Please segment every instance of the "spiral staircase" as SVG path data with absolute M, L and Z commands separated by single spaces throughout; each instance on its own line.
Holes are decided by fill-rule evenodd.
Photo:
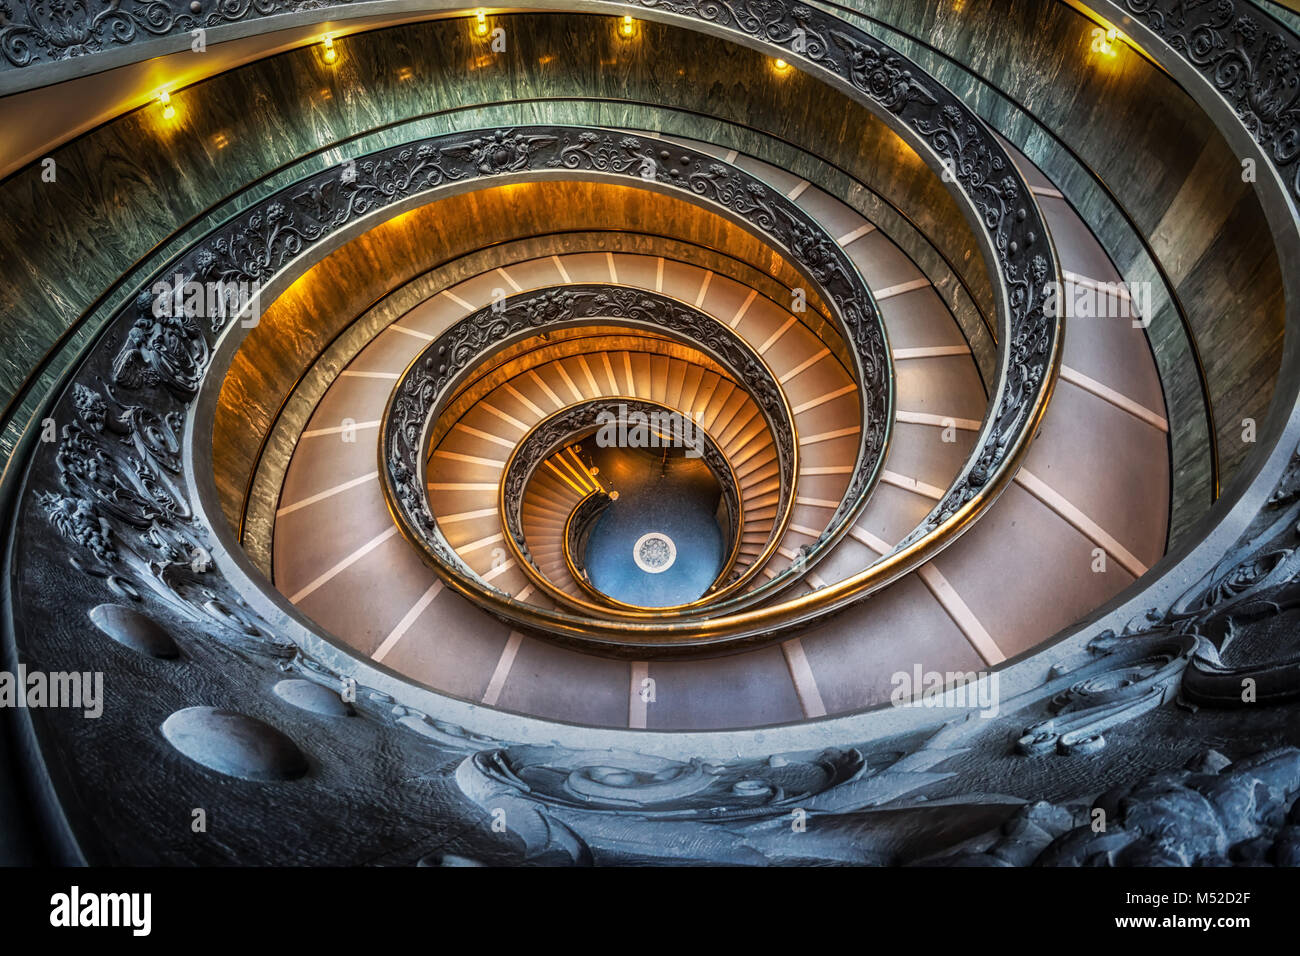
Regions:
M 539 1 L 511 9 L 212 6 L 113 6 L 74 43 L 31 10 L 0 22 L 0 112 L 18 133 L 4 149 L 4 469 L 6 670 L 104 674 L 104 716 L 35 705 L 4 713 L 8 819 L 0 860 L 88 863 L 421 863 L 1280 864 L 1300 857 L 1285 810 L 1300 796 L 1294 606 L 1297 513 L 1296 300 L 1300 20 L 1272 3 L 1179 4 L 1169 0 L 725 5 Z M 1267 788 L 1248 830 L 1207 847 L 1143 803 L 1147 777 L 1179 775 L 1228 834 L 1243 812 L 1214 789 L 1254 779 Z M 215 801 L 238 827 L 195 839 L 171 822 Z M 1114 834 L 1089 830 L 1097 806 L 1119 815 Z M 186 51 L 197 27 L 212 45 L 201 59 Z

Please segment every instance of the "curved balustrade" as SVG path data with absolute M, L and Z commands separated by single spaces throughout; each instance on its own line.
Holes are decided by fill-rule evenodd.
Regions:
M 584 566 L 586 545 L 595 526 L 612 501 L 609 495 L 602 492 L 595 492 L 582 499 L 571 513 L 563 528 L 563 551 L 566 569 L 574 581 L 589 595 L 599 601 L 613 600 L 592 586 Z
M 709 352 L 739 379 L 756 401 L 776 442 L 779 465 L 781 507 L 763 555 L 776 547 L 793 505 L 798 462 L 797 438 L 792 425 L 793 415 L 780 387 L 764 363 L 729 330 L 697 310 L 661 295 L 628 288 L 577 285 L 556 287 L 512 297 L 467 317 L 423 349 L 398 381 L 381 427 L 380 459 L 384 467 L 385 492 L 404 532 L 427 554 L 452 587 L 464 587 L 474 599 L 510 598 L 484 582 L 472 588 L 472 573 L 443 537 L 425 493 L 424 449 L 443 402 L 457 389 L 460 380 L 477 368 L 485 354 L 547 329 L 594 322 L 605 324 L 627 323 L 675 334 Z M 503 516 L 516 548 L 522 547 L 521 535 L 517 535 L 525 474 L 507 465 L 501 487 Z M 591 405 L 581 404 L 540 424 L 537 441 L 554 446 L 575 421 L 590 415 Z M 668 609 L 656 609 L 655 618 L 659 620 Z M 517 445 L 511 461 L 520 453 Z
M 922 83 L 906 60 L 860 31 L 800 7 L 797 19 L 774 7 L 765 22 L 744 20 L 728 27 L 784 46 L 808 33 L 817 42 L 797 44 L 796 58 L 812 62 L 847 91 L 883 111 L 911 139 L 954 173 L 955 186 L 969 201 L 1000 272 L 1004 306 L 1003 355 L 1016 343 L 1016 362 L 1001 361 L 993 406 L 970 464 L 937 507 L 923 532 L 909 546 L 855 578 L 796 601 L 792 624 L 807 623 L 820 609 L 832 610 L 861 597 L 918 564 L 961 532 L 1006 484 L 1044 410 L 1058 358 L 1058 323 L 1043 313 L 1043 291 L 1058 272 L 1037 206 L 998 142 L 949 91 Z M 477 174 L 500 175 L 539 167 L 544 156 L 567 169 L 642 176 L 649 161 L 655 182 L 718 198 L 754 225 L 780 236 L 796 258 L 823 286 L 843 288 L 853 270 L 834 246 L 811 229 L 803 214 L 785 211 L 780 223 L 764 201 L 735 192 L 735 178 L 716 162 L 687 178 L 680 167 L 692 165 L 688 153 L 679 166 L 665 165 L 675 150 L 661 150 L 658 158 L 642 155 L 635 139 L 617 144 L 593 131 L 557 147 L 557 138 L 545 132 L 499 131 L 493 135 L 450 142 L 447 149 L 428 145 L 390 150 L 382 161 L 361 164 L 362 178 L 342 185 L 323 173 L 309 193 L 329 216 L 308 224 L 306 234 L 281 222 L 285 208 L 277 203 L 265 216 L 276 226 L 266 248 L 286 264 L 306 241 L 318 240 L 359 213 L 367 213 L 413 191 Z M 882 335 L 873 347 L 862 348 L 879 329 L 867 301 L 832 291 L 830 296 L 855 343 L 861 381 L 873 380 L 885 361 Z M 881 448 L 890 415 L 879 407 L 864 410 L 863 459 L 872 443 Z M 841 507 L 849 512 L 838 521 L 839 534 L 847 530 L 849 517 L 861 505 L 871 477 L 860 470 Z M 848 55 L 833 54 L 817 27 L 836 25 L 836 42 Z M 902 82 L 885 89 L 873 83 L 876 63 Z M 181 363 L 202 367 L 207 358 L 194 354 Z M 793 583 L 798 574 L 786 572 L 781 584 Z M 367 182 L 377 171 L 380 183 Z
M 710 600 L 745 583 L 762 565 L 763 557 L 751 565 L 749 572 L 728 577 L 736 562 L 745 515 L 738 481 L 725 455 L 713 438 L 693 423 L 682 427 L 683 413 L 663 404 L 631 398 L 583 402 L 555 413 L 533 427 L 513 448 L 502 475 L 499 504 L 508 543 L 521 567 L 537 569 L 529 550 L 522 514 L 525 503 L 528 484 L 537 468 L 561 448 L 607 427 L 627 429 L 629 423 L 644 430 L 667 427 L 667 431 L 659 435 L 664 447 L 690 448 L 709 468 L 719 485 L 729 531 L 723 537 L 731 542 L 727 560 L 701 601 Z M 584 579 L 573 536 L 589 530 L 598 493 L 584 498 L 574 510 L 564 534 L 566 563 L 580 584 Z M 765 555 L 774 548 L 788 514 L 787 508 L 780 521 L 773 520 Z M 568 596 L 555 592 L 554 585 L 534 576 L 534 580 L 562 602 Z M 588 520 L 576 520 L 580 507 Z M 603 595 L 606 611 L 613 600 Z M 613 606 L 631 607 L 625 602 L 613 602 Z M 667 426 L 652 424 L 667 419 Z M 639 427 L 635 421 L 636 415 L 642 417 Z

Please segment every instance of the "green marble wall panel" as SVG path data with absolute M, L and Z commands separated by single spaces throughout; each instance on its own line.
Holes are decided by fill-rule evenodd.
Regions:
M 1196 104 L 1168 75 L 1128 48 L 1112 59 L 1090 53 L 1093 24 L 1068 5 L 1015 0 L 968 0 L 961 5 L 905 0 L 851 0 L 847 5 L 819 3 L 878 33 L 947 84 L 1052 178 L 1095 232 L 1126 280 L 1153 282 L 1153 318 L 1148 334 L 1160 368 L 1170 420 L 1174 488 L 1171 539 L 1176 541 L 1206 509 L 1213 489 L 1201 384 L 1194 372 L 1197 358 L 1178 312 L 1181 305 L 1205 370 L 1220 459 L 1220 485 L 1226 484 L 1251 448 L 1241 440 L 1241 420 L 1264 418 L 1281 354 L 1276 348 L 1283 322 L 1280 275 L 1263 212 L 1226 143 Z M 1193 261 L 1176 265 L 1162 261 L 1154 237 L 1161 228 L 1175 238 L 1164 249 L 1182 249 L 1182 239 L 1205 250 Z M 1163 267 L 1176 304 L 1164 288 Z M 1193 179 L 1201 184 L 1194 193 L 1186 191 Z
M 1254 4 L 1290 28 L 1294 32 L 1300 33 L 1300 13 L 1269 0 L 1251 0 Z

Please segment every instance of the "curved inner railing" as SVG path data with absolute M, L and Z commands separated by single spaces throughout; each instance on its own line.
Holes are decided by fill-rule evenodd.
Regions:
M 761 569 L 763 560 L 756 560 L 747 570 L 728 577 L 736 559 L 745 514 L 738 482 L 727 459 L 713 438 L 696 425 L 683 423 L 681 413 L 661 403 L 632 398 L 615 398 L 583 402 L 555 413 L 538 424 L 514 447 L 502 473 L 499 507 L 507 543 L 524 572 L 553 599 L 586 610 L 586 602 L 577 602 L 554 585 L 536 565 L 529 550 L 522 513 L 528 484 L 538 467 L 559 449 L 611 424 L 618 425 L 638 415 L 651 423 L 665 414 L 670 422 L 664 430 L 665 447 L 688 448 L 700 457 L 716 478 L 727 517 L 724 539 L 731 542 L 726 560 L 705 595 L 692 605 L 702 603 L 740 586 Z M 590 531 L 594 505 L 606 496 L 599 492 L 586 496 L 573 510 L 564 536 L 570 573 L 581 586 L 586 580 L 572 535 Z M 780 540 L 780 533 L 789 510 L 774 520 L 765 554 Z M 597 592 L 603 610 L 636 608 Z M 644 609 L 656 614 L 673 608 Z M 578 521 L 580 511 L 586 520 Z
M 565 564 L 567 571 L 583 591 L 603 602 L 611 599 L 599 591 L 592 585 L 584 567 L 586 545 L 597 522 L 612 502 L 610 495 L 603 492 L 593 492 L 579 502 L 567 519 L 563 532 Z
M 566 169 L 628 175 L 686 191 L 693 196 L 717 203 L 764 238 L 787 251 L 792 262 L 820 288 L 849 347 L 862 410 L 859 447 L 849 484 L 821 539 L 809 551 L 803 565 L 809 567 L 849 530 L 878 478 L 892 428 L 894 405 L 892 362 L 884 326 L 874 300 L 850 259 L 823 227 L 796 204 L 738 168 L 674 144 L 648 149 L 635 137 L 614 138 L 581 131 L 563 138 L 558 161 Z M 799 571 L 787 569 L 763 587 L 779 590 L 798 581 Z
M 385 494 L 403 532 L 423 551 L 442 575 L 456 577 L 469 595 L 482 598 L 509 597 L 473 573 L 446 540 L 426 496 L 426 450 L 441 408 L 489 353 L 548 329 L 582 324 L 629 324 L 677 336 L 711 356 L 742 384 L 757 405 L 773 437 L 779 464 L 781 507 L 757 567 L 777 547 L 794 503 L 798 466 L 798 445 L 791 411 L 779 383 L 758 355 L 726 326 L 698 310 L 661 294 L 613 285 L 567 285 L 519 294 L 480 310 L 458 322 L 422 350 L 398 379 L 380 427 L 379 454 Z M 522 494 L 531 467 L 526 471 L 513 468 L 523 446 L 519 445 L 502 475 L 500 507 L 509 545 L 522 551 Z M 563 410 L 539 424 L 528 438 L 551 448 L 597 413 L 590 402 Z M 605 613 L 655 617 L 697 606 L 693 603 L 680 609 L 656 608 L 653 612 L 608 607 Z M 770 591 L 755 589 L 742 597 L 754 602 Z M 749 576 L 726 587 L 732 594 Z M 589 614 L 599 609 L 584 605 Z M 539 461 L 529 454 L 524 461 Z M 532 564 L 521 552 L 526 567 Z

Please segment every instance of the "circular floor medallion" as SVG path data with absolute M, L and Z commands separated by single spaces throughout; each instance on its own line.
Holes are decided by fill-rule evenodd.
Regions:
M 636 564 L 644 572 L 654 574 L 664 572 L 672 566 L 677 556 L 675 544 L 668 536 L 658 532 L 651 532 L 641 536 L 633 546 L 633 557 Z

